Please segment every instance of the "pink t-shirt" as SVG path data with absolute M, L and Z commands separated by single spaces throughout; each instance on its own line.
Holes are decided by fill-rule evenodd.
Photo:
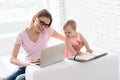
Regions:
M 69 38 L 68 40 L 70 41 L 72 45 L 76 46 L 80 43 L 77 43 L 81 41 L 81 34 L 77 32 L 76 35 L 77 33 L 77 37 L 73 38 Z M 69 57 L 73 56 L 68 47 L 66 45 L 66 52 L 65 57 Z
M 29 60 L 37 59 L 41 58 L 41 50 L 47 46 L 48 41 L 50 37 L 54 32 L 55 30 L 51 28 L 47 28 L 45 31 L 41 32 L 37 41 L 35 42 L 31 41 L 30 38 L 29 38 L 27 33 L 26 30 L 25 30 L 20 33 L 19 34 L 16 39 L 16 43 L 15 41 L 16 44 L 21 44 L 26 52 L 27 54 L 26 59 Z

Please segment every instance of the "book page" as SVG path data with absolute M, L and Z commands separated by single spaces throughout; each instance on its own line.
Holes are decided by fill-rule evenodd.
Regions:
M 94 56 L 92 53 L 86 52 L 87 53 L 82 53 L 82 55 L 78 56 L 76 56 L 76 59 L 85 60 L 89 60 L 95 57 Z
M 103 54 L 107 54 L 107 51 L 93 51 L 92 54 L 96 56 L 103 55 Z

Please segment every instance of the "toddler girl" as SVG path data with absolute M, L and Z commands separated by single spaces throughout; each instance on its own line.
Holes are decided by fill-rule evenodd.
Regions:
M 65 34 L 67 47 L 66 48 L 66 52 L 65 57 L 68 57 L 66 58 L 73 56 L 82 54 L 81 49 L 84 45 L 86 49 L 86 52 L 90 52 L 91 54 L 92 51 L 89 46 L 88 43 L 81 33 L 77 32 L 76 31 L 76 22 L 73 20 L 68 20 L 65 24 L 63 28 Z

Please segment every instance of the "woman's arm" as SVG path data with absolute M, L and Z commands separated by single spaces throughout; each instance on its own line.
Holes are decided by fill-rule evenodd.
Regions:
M 28 66 L 29 64 L 21 61 L 17 59 L 17 58 L 19 51 L 21 45 L 19 44 L 15 44 L 13 50 L 10 60 L 10 62 L 18 66 Z
M 65 37 L 57 32 L 55 31 L 52 35 L 52 37 L 59 39 L 66 42 L 66 44 L 70 50 L 70 52 L 74 55 L 77 53 L 73 47 L 72 46 L 72 45 L 69 40 L 65 39 Z
M 65 37 L 59 33 L 55 31 L 54 32 L 52 35 L 52 37 L 59 39 L 63 41 L 65 41 Z

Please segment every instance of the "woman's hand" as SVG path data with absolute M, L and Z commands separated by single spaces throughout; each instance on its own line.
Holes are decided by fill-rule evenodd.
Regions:
M 23 63 L 23 67 L 24 65 L 25 67 L 30 65 L 30 63 L 25 63 L 27 62 Z
M 40 62 L 40 59 L 33 59 L 29 62 L 32 63 Z
M 32 63 L 36 65 L 40 65 L 40 59 L 33 59 L 30 61 L 30 65 Z

